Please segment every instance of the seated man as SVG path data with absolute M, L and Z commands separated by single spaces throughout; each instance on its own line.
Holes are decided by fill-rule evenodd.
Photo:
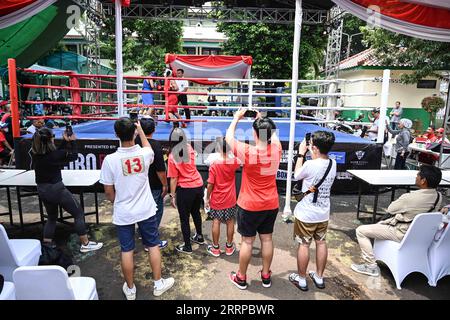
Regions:
M 442 195 L 436 190 L 442 178 L 442 171 L 437 167 L 426 165 L 421 166 L 416 178 L 416 186 L 420 187 L 418 190 L 403 194 L 400 198 L 390 204 L 387 211 L 392 217 L 374 224 L 365 225 L 359 226 L 356 230 L 356 236 L 362 252 L 363 264 L 352 264 L 351 267 L 354 271 L 371 276 L 379 276 L 380 270 L 376 262 L 372 245 L 370 239 L 389 240 L 401 242 L 404 236 L 415 216 L 422 213 L 437 211 L 441 205 Z

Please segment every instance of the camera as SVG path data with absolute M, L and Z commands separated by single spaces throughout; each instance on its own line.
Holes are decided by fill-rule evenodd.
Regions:
M 136 112 L 130 112 L 129 115 L 130 120 L 133 122 L 137 122 L 138 120 L 138 113 Z
M 71 137 L 73 134 L 73 130 L 71 125 L 69 124 L 67 124 L 66 127 L 65 132 L 67 137 Z
M 257 111 L 255 110 L 250 109 L 248 110 L 244 113 L 244 117 L 256 118 L 257 114 Z

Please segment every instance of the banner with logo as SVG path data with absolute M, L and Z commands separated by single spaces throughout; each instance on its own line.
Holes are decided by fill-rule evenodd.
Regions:
M 347 171 L 349 169 L 380 169 L 382 153 L 382 146 L 371 143 L 364 144 L 352 143 L 336 143 L 330 153 L 330 157 L 336 160 L 337 164 L 337 176 L 332 191 L 334 193 L 352 194 L 358 192 L 358 184 Z M 115 152 L 119 144 L 119 140 L 77 140 L 76 144 L 78 155 L 78 159 L 70 163 L 63 169 L 78 170 L 99 170 L 106 155 Z M 17 168 L 31 170 L 31 139 L 18 139 L 17 143 L 19 147 L 19 151 L 16 156 L 16 164 Z M 192 144 L 194 148 L 198 153 L 197 164 L 205 182 L 207 180 L 208 168 L 204 161 L 210 153 L 214 151 L 209 141 L 197 141 Z M 276 178 L 280 194 L 285 191 L 287 177 L 288 143 L 282 142 L 283 151 L 280 165 Z M 163 149 L 168 150 L 168 141 L 161 141 Z M 238 185 L 241 177 L 237 176 Z M 294 150 L 294 157 L 298 151 Z

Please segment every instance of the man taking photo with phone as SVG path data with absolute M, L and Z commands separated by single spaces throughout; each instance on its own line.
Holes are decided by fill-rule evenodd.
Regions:
M 323 276 L 327 260 L 327 248 L 325 240 L 327 230 L 330 211 L 330 197 L 331 187 L 334 181 L 336 174 L 336 161 L 329 159 L 328 154 L 335 142 L 335 137 L 333 133 L 328 131 L 317 131 L 310 135 L 309 139 L 305 138 L 299 147 L 299 154 L 294 173 L 295 180 L 303 180 L 302 187 L 302 195 L 294 211 L 295 220 L 294 225 L 294 238 L 298 244 L 297 261 L 298 273 L 293 273 L 289 275 L 289 280 L 302 291 L 307 291 L 308 287 L 306 279 L 306 273 L 309 262 L 309 248 L 313 238 L 316 245 L 316 271 L 309 271 L 309 275 L 317 288 L 321 289 L 325 288 Z M 308 150 L 312 159 L 305 162 L 305 157 Z

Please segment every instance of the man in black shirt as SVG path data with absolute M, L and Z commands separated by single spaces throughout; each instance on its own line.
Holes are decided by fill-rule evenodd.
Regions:
M 144 118 L 140 120 L 141 126 L 154 152 L 154 160 L 148 171 L 150 187 L 155 201 L 157 205 L 157 210 L 156 214 L 158 221 L 158 227 L 162 218 L 164 207 L 164 197 L 167 195 L 168 189 L 166 171 L 162 148 L 159 142 L 151 138 L 155 130 L 155 121 L 151 118 Z M 161 240 L 160 247 L 161 249 L 165 248 L 169 243 L 165 240 Z M 136 142 L 140 145 L 140 140 Z

